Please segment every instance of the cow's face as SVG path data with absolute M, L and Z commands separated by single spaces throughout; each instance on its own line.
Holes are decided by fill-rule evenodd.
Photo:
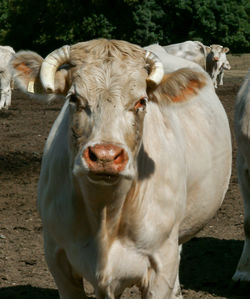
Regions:
M 82 171 L 86 173 L 90 181 L 96 183 L 115 183 L 122 175 L 131 178 L 135 176 L 136 159 L 141 143 L 143 128 L 143 122 L 147 107 L 148 99 L 146 89 L 146 79 L 148 75 L 144 65 L 136 65 L 136 67 L 129 65 L 128 61 L 115 61 L 88 63 L 77 69 L 73 75 L 73 82 L 67 96 L 69 101 L 71 116 L 71 122 L 70 126 L 72 150 L 75 152 L 75 171 Z
M 224 59 L 225 61 L 226 57 L 226 53 L 230 52 L 229 51 L 229 48 L 221 46 L 222 45 L 215 45 L 215 44 L 210 46 L 210 52 L 212 56 L 212 60 L 218 62 L 218 61 L 222 61 Z
M 18 77 L 24 90 L 33 82 L 35 93 L 39 86 L 48 94 L 65 94 L 69 104 L 69 133 L 70 151 L 73 173 L 80 177 L 88 178 L 89 182 L 97 184 L 115 184 L 121 177 L 132 178 L 136 175 L 136 159 L 141 143 L 143 131 L 143 122 L 147 107 L 148 99 L 146 89 L 155 88 L 161 81 L 164 73 L 162 64 L 157 57 L 138 46 L 122 41 L 111 41 L 99 39 L 70 46 L 64 46 L 49 54 L 44 60 L 34 52 L 25 52 L 17 54 L 12 62 L 16 78 Z
M 210 47 L 211 49 L 210 54 L 211 52 L 212 58 L 215 61 L 219 61 L 221 53 L 222 53 L 223 46 L 219 45 L 211 45 Z

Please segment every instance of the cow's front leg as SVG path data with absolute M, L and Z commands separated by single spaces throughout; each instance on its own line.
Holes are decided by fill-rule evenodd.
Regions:
M 224 71 L 221 71 L 221 72 L 218 77 L 219 83 L 219 85 L 223 85 L 223 83 Z
M 2 92 L 1 96 L 0 109 L 3 108 L 8 109 L 8 108 L 11 104 L 11 91 L 12 90 L 8 89 L 3 91 Z
M 250 282 L 250 171 L 249 167 L 250 165 L 250 161 L 244 161 L 243 157 L 238 153 L 237 160 L 237 167 L 240 186 L 241 192 L 244 202 L 244 222 L 245 240 L 243 249 L 242 254 L 240 259 L 235 273 L 232 279 L 235 281 L 244 282 Z
M 10 77 L 6 72 L 2 72 L 1 74 L 0 72 L 0 109 L 4 108 L 8 108 L 10 106 L 11 102 L 11 94 L 10 81 Z
M 144 290 L 142 294 L 142 298 L 149 299 L 181 299 L 182 297 L 179 282 L 178 272 L 179 270 L 180 254 L 178 246 L 178 238 L 176 238 L 167 240 L 164 245 L 160 252 L 156 254 L 156 263 L 158 259 L 159 266 L 155 273 L 152 274 L 147 290 Z
M 74 273 L 66 255 L 65 250 L 57 248 L 56 244 L 50 239 L 46 235 L 45 240 L 45 257 L 50 271 L 54 279 L 59 291 L 60 299 L 86 299 L 87 297 L 84 291 L 82 278 Z
M 11 102 L 11 90 L 10 87 L 6 93 L 6 98 L 5 103 L 7 104 L 5 104 L 7 109 L 9 106 L 10 108 Z

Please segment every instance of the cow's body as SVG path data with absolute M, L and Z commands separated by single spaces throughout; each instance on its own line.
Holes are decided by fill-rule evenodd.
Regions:
M 185 41 L 185 42 L 173 44 L 168 45 L 163 47 L 166 52 L 172 55 L 192 61 L 200 65 L 204 68 L 206 68 L 206 62 L 207 50 L 205 45 L 198 41 Z
M 219 73 L 218 72 L 216 83 L 216 88 L 217 86 L 217 80 L 219 84 L 219 85 L 223 85 L 224 71 L 225 70 L 230 70 L 231 68 L 231 66 L 228 60 L 227 61 L 226 53 L 221 53 L 220 58 L 218 63 Z
M 193 69 L 198 69 L 202 72 L 203 72 L 202 67 L 195 62 L 191 60 L 185 59 L 182 57 L 174 56 L 166 51 L 163 46 L 161 46 L 158 44 L 152 44 L 150 45 L 145 47 L 146 50 L 151 51 L 157 55 L 161 60 L 163 62 L 164 70 L 165 73 L 170 73 L 175 71 L 181 68 L 185 67 Z
M 210 48 L 211 49 L 206 58 L 206 69 L 212 79 L 215 88 L 217 88 L 217 80 L 219 81 L 219 85 L 223 85 L 224 69 L 228 70 L 232 68 L 231 67 L 228 60 L 227 59 L 226 54 L 229 50 L 230 49 L 226 47 L 226 48 L 220 45 L 211 45 Z
M 71 46 L 69 54 L 65 55 L 75 65 L 81 61 L 86 61 L 72 76 L 73 83 L 68 98 L 52 128 L 45 146 L 38 192 L 38 207 L 43 221 L 46 260 L 57 284 L 61 298 L 85 298 L 82 287 L 82 278 L 89 280 L 94 287 L 97 298 L 118 298 L 126 287 L 136 284 L 141 289 L 143 298 L 181 298 L 178 289 L 179 244 L 191 238 L 201 229 L 220 207 L 228 186 L 231 169 L 231 141 L 228 121 L 224 110 L 214 91 L 210 78 L 198 67 L 196 72 L 190 69 L 177 70 L 174 74 L 172 68 L 158 86 L 151 89 L 148 84 L 147 92 L 149 99 L 145 108 L 146 73 L 140 55 L 146 51 L 124 42 L 98 40 Z M 164 64 L 170 61 L 174 69 L 173 57 L 166 56 Z M 131 50 L 138 51 L 138 59 L 134 60 Z M 50 90 L 54 89 L 53 84 L 47 83 L 43 86 Z M 71 94 L 73 88 L 77 90 L 77 98 Z M 83 126 L 86 118 L 92 120 Z M 133 99 L 132 104 L 126 104 L 129 99 Z M 84 53 L 88 55 L 84 59 L 80 58 Z M 110 154 L 115 162 L 111 162 Z
M 238 146 L 237 157 L 237 168 L 238 176 L 241 192 L 244 202 L 244 221 L 245 241 L 244 246 L 241 257 L 238 264 L 236 271 L 233 277 L 233 280 L 238 281 L 246 281 L 250 283 L 250 71 L 249 71 L 241 88 L 237 96 L 235 111 L 235 133 Z
M 8 46 L 0 46 L 0 109 L 9 107 L 11 103 L 11 80 L 12 78 L 9 66 L 9 63 L 15 52 L 12 47 Z

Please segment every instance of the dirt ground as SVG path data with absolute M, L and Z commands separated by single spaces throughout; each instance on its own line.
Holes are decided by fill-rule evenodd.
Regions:
M 14 91 L 10 110 L 0 111 L 0 299 L 40 299 L 59 298 L 55 285 L 45 263 L 43 252 L 42 227 L 36 208 L 36 191 L 40 168 L 43 147 L 51 126 L 63 104 L 59 102 L 46 105 L 22 98 L 18 93 Z M 180 279 L 184 298 L 194 299 L 199 298 L 250 298 L 250 291 L 246 289 L 239 289 L 237 285 L 232 287 L 231 278 L 235 270 L 242 249 L 244 236 L 243 231 L 243 205 L 240 197 L 235 168 L 235 161 L 236 145 L 233 136 L 233 170 L 229 188 L 222 206 L 216 215 L 210 222 L 195 238 L 184 245 L 180 270 Z M 228 55 L 232 70 L 226 72 L 223 86 L 219 86 L 217 92 L 225 108 L 232 126 L 235 96 L 250 65 L 250 54 L 236 56 Z M 122 298 L 141 298 L 136 288 L 126 290 Z

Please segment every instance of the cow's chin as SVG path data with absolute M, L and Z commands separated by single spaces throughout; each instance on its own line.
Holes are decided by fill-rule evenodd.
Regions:
M 73 169 L 73 176 L 79 179 L 80 179 L 80 181 L 97 185 L 109 186 L 117 184 L 124 180 L 128 180 L 131 181 L 135 178 L 136 174 L 136 170 L 132 166 L 131 164 L 126 166 L 126 169 L 125 169 L 121 171 L 113 171 L 109 169 L 105 170 L 99 170 L 95 171 L 88 168 L 88 167 L 80 157 L 77 157 L 74 164 Z

